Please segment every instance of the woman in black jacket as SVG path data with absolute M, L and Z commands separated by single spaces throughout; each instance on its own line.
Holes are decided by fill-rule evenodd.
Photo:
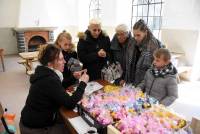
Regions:
M 64 66 L 65 61 L 62 54 L 61 50 L 54 45 L 48 45 L 40 52 L 38 60 L 42 64 L 36 68 L 35 73 L 31 76 L 30 81 L 31 84 L 29 93 L 27 98 L 26 103 L 21 113 L 20 128 L 22 134 L 45 134 L 64 133 L 64 124 L 58 125 L 55 121 L 60 107 L 63 106 L 68 109 L 73 109 L 77 103 L 77 102 L 81 100 L 85 88 L 89 78 L 87 74 L 85 73 L 81 76 L 79 80 L 80 82 L 78 87 L 71 97 L 67 93 L 66 94 L 61 82 L 63 79 L 62 73 Z
M 80 34 L 79 32 L 79 40 L 78 45 L 77 47 L 79 60 L 83 63 L 83 68 L 86 69 L 90 77 L 90 81 L 94 80 L 101 79 L 101 70 L 106 64 L 106 62 L 110 59 L 108 58 L 110 55 L 110 41 L 109 36 L 106 35 L 101 29 L 101 24 L 98 20 L 92 19 L 94 20 L 91 20 L 87 30 L 85 31 L 87 32 Z

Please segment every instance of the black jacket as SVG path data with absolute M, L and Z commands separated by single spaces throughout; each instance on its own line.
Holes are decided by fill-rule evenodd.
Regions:
M 105 35 L 102 31 L 97 39 L 93 38 L 89 31 L 88 30 L 85 32 L 85 36 L 83 38 L 79 38 L 78 46 L 77 47 L 79 60 L 83 63 L 83 68 L 85 68 L 89 71 L 88 72 L 90 79 L 90 81 L 94 80 L 101 79 L 101 70 L 106 64 L 107 60 L 109 60 L 110 50 L 110 41 L 109 37 Z M 100 49 L 104 49 L 105 52 L 106 50 L 106 58 L 103 58 L 98 56 L 98 52 Z
M 52 70 L 47 67 L 42 66 L 38 66 L 35 71 L 35 74 L 32 75 L 30 79 L 31 85 L 27 99 L 24 107 L 21 113 L 21 120 L 23 124 L 27 127 L 34 128 L 41 128 L 50 126 L 54 124 L 56 116 L 56 114 L 61 106 L 63 106 L 69 109 L 73 109 L 77 103 L 82 97 L 86 84 L 83 82 L 80 83 L 78 88 L 77 89 L 71 97 L 66 93 L 57 74 Z
M 68 62 L 70 58 L 74 58 L 77 59 L 77 53 L 75 51 L 71 52 L 62 51 L 62 53 L 66 62 L 64 68 L 63 75 L 63 79 L 64 77 L 62 84 L 65 89 L 70 86 L 74 84 L 75 84 L 76 80 L 72 73 L 68 68 L 67 63 Z

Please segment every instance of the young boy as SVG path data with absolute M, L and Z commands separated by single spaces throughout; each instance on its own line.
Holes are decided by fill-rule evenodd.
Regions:
M 176 99 L 178 96 L 178 91 L 176 75 L 177 75 L 177 71 L 170 61 L 171 57 L 170 53 L 168 49 L 160 48 L 154 52 L 154 59 L 152 67 L 146 72 L 143 82 L 138 85 L 138 88 L 141 88 L 146 94 L 151 96 L 155 98 L 162 104 L 166 106 L 168 106 L 172 104 Z

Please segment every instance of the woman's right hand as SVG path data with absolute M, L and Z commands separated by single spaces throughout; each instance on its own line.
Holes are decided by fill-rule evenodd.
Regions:
M 125 80 L 120 80 L 119 84 L 120 86 L 124 86 L 125 82 Z
M 81 76 L 79 80 L 81 82 L 82 81 L 86 83 L 89 81 L 89 76 L 85 71 Z

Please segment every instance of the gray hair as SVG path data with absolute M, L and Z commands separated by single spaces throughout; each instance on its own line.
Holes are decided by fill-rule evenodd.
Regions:
M 89 26 L 92 25 L 100 25 L 101 27 L 101 23 L 99 19 L 94 19 L 96 18 L 92 19 L 89 21 Z
M 115 29 L 116 33 L 121 32 L 127 32 L 125 33 L 129 32 L 128 27 L 126 24 L 119 24 Z

